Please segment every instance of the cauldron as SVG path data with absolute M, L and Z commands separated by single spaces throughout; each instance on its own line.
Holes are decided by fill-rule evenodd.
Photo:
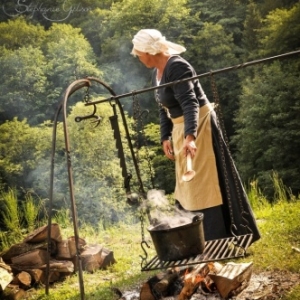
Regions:
M 189 223 L 169 228 L 166 223 L 162 223 L 155 226 L 148 227 L 148 230 L 151 236 L 158 258 L 163 261 L 167 261 L 178 260 L 197 255 L 203 253 L 205 246 L 205 240 L 203 226 L 203 221 L 204 215 L 202 214 L 198 214 L 191 219 Z

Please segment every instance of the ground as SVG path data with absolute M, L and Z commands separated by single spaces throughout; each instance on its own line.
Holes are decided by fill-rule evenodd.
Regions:
M 257 274 L 253 273 L 250 280 L 248 286 L 244 288 L 241 292 L 227 300 L 273 300 L 282 299 L 282 296 L 288 292 L 293 287 L 300 284 L 300 274 L 291 273 L 286 271 L 279 271 L 277 272 L 274 271 L 270 272 L 264 272 Z M 222 300 L 223 298 L 217 293 L 207 293 L 199 288 L 190 300 Z M 134 291 L 124 291 L 122 296 L 119 300 L 139 300 L 139 289 Z M 176 300 L 173 296 L 172 298 L 169 297 L 164 300 Z M 163 300 L 165 299 L 158 299 Z

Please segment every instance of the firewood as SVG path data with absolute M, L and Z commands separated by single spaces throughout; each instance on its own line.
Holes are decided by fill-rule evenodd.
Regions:
M 155 300 L 157 299 L 153 296 L 150 286 L 148 282 L 147 282 L 143 284 L 140 292 L 140 300 Z
M 48 235 L 48 225 L 45 225 L 35 230 L 24 239 L 23 242 L 36 243 L 44 242 L 47 241 Z M 62 240 L 62 238 L 59 225 L 55 223 L 51 224 L 51 233 L 50 237 L 57 242 L 61 242 Z
M 18 300 L 25 299 L 27 294 L 25 290 L 21 289 L 18 285 L 14 285 L 10 284 L 5 290 L 1 299 Z
M 48 243 L 47 242 L 35 243 L 30 243 L 22 242 L 24 243 L 20 243 L 12 245 L 9 249 L 2 253 L 3 260 L 7 263 L 11 263 L 13 257 L 29 252 L 33 250 L 40 249 L 46 250 L 47 248 Z M 56 251 L 56 242 L 53 240 L 51 240 L 50 249 L 50 253 L 55 255 Z
M 21 286 L 19 287 L 25 290 L 32 286 L 31 285 L 32 278 L 30 274 L 27 272 L 23 271 L 19 273 L 14 277 L 12 283 Z
M 88 245 L 81 255 L 82 261 L 82 269 L 84 270 L 92 273 L 98 269 L 99 269 L 102 261 L 101 254 L 103 247 L 100 245 L 96 244 L 94 245 Z
M 116 260 L 115 260 L 113 251 L 110 250 L 106 248 L 102 248 L 101 255 L 100 269 L 105 269 L 109 266 L 116 263 Z
M 4 290 L 10 283 L 13 279 L 13 276 L 8 265 L 6 268 L 6 265 L 3 263 L 1 263 L 0 268 L 0 292 Z
M 209 274 L 209 275 L 216 285 L 218 291 L 223 298 L 227 298 L 231 292 L 237 289 L 242 286 L 247 286 L 247 282 L 249 281 L 252 274 L 252 262 L 248 263 L 244 263 L 238 264 L 229 262 L 216 274 Z
M 13 265 L 22 266 L 32 266 L 27 268 L 31 269 L 29 268 L 36 268 L 46 263 L 47 261 L 47 255 L 48 255 L 46 250 L 37 249 L 20 255 L 15 257 L 12 257 L 12 261 Z
M 76 245 L 75 237 L 73 236 L 68 238 L 68 243 L 69 253 L 71 258 L 76 256 L 77 252 Z M 78 246 L 79 254 L 83 252 L 85 250 L 86 242 L 85 240 L 79 237 L 78 240 Z
M 40 269 L 32 269 L 30 270 L 25 270 L 31 275 L 32 279 L 32 283 L 34 284 L 38 284 L 42 282 L 43 275 L 43 271 Z
M 154 290 L 158 292 L 158 293 L 164 296 L 168 295 L 166 293 L 168 289 L 168 288 L 173 282 L 179 278 L 179 274 L 176 272 L 172 272 L 174 273 L 168 273 L 158 282 L 153 286 Z
M 56 271 L 50 271 L 49 276 L 49 282 L 52 283 L 59 281 L 60 277 L 61 277 L 60 272 Z
M 186 270 L 189 271 L 184 276 L 184 285 L 178 297 L 178 300 L 188 300 L 195 292 L 200 285 L 201 283 L 206 277 L 210 271 L 213 267 L 213 263 L 202 263 L 198 265 L 195 268 L 190 271 Z

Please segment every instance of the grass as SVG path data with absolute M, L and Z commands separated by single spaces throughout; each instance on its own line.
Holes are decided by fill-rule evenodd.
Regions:
M 83 228 L 81 236 L 86 236 L 87 242 L 99 243 L 113 251 L 116 259 L 117 263 L 107 270 L 100 270 L 93 274 L 83 273 L 85 299 L 92 300 L 110 300 L 114 299 L 110 287 L 116 287 L 123 291 L 140 288 L 140 284 L 159 271 L 141 272 L 141 260 L 140 256 L 143 252 L 140 246 L 141 239 L 140 228 L 139 224 L 121 224 L 104 231 L 99 230 L 99 234 L 89 227 Z M 300 200 L 295 200 L 291 201 L 280 201 L 272 206 L 266 205 L 255 212 L 262 237 L 259 241 L 253 244 L 248 250 L 248 256 L 236 262 L 247 262 L 252 261 L 255 273 L 266 271 L 286 270 L 292 272 L 300 272 L 300 253 L 294 251 L 292 247 L 299 247 L 300 243 Z M 76 274 L 61 283 L 57 283 L 49 288 L 49 295 L 46 295 L 44 289 L 40 289 L 32 295 L 29 299 L 63 300 L 67 299 L 71 300 L 80 299 L 80 294 L 79 281 Z M 289 300 L 300 299 L 300 286 L 296 286 L 288 295 L 283 296 L 283 300 Z M 155 253 L 147 233 L 146 240 L 151 246 L 149 253 L 150 259 Z M 69 228 L 65 228 L 62 233 L 68 237 L 72 233 Z
M 261 239 L 249 247 L 246 257 L 237 260 L 236 262 L 247 262 L 252 261 L 254 274 L 266 271 L 287 271 L 300 274 L 300 253 L 294 250 L 293 247 L 300 248 L 300 199 L 290 195 L 281 184 L 278 178 L 274 177 L 274 185 L 279 188 L 272 206 L 257 187 L 257 183 L 253 182 L 248 193 L 250 202 L 253 208 L 261 234 Z M 139 290 L 142 283 L 159 271 L 141 272 L 141 258 L 144 254 L 141 247 L 141 225 L 132 218 L 131 222 L 121 223 L 105 230 L 99 222 L 98 228 L 83 224 L 80 228 L 80 236 L 85 239 L 87 243 L 93 244 L 97 243 L 113 251 L 117 262 L 106 270 L 99 270 L 92 274 L 83 271 L 84 300 L 115 300 L 111 287 L 115 287 L 123 291 Z M 81 298 L 78 274 L 74 274 L 62 282 L 58 282 L 50 286 L 48 296 L 45 292 L 45 288 L 31 289 L 26 299 L 39 300 L 76 300 Z M 60 226 L 64 238 L 74 235 L 73 227 L 70 221 L 69 210 L 59 211 L 55 217 Z M 287 294 L 282 296 L 281 300 L 289 300 L 300 299 L 300 284 Z M 145 229 L 145 240 L 151 246 L 147 251 L 150 260 L 155 254 L 150 235 Z M 14 218 L 8 218 L 9 224 L 13 221 L 17 222 Z M 15 197 L 9 193 L 9 200 Z

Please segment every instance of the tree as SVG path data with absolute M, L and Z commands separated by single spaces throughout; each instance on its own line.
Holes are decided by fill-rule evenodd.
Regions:
M 0 22 L 0 37 L 1 35 L 0 44 L 0 49 L 18 50 L 19 48 L 26 47 L 30 46 L 34 48 L 40 46 L 42 42 L 45 38 L 45 32 L 44 28 L 40 25 L 34 25 L 30 23 L 23 17 L 20 17 L 13 20 L 9 20 L 6 22 Z M 2 55 L 1 50 L 0 55 L 1 57 L 1 53 Z
M 262 20 L 258 7 L 256 3 L 250 0 L 247 6 L 247 14 L 244 22 L 243 39 L 243 43 L 245 55 L 246 58 L 254 58 L 257 54 L 259 46 L 258 35 L 258 30 L 261 28 L 262 24 Z
M 261 55 L 274 55 L 279 54 L 298 49 L 300 45 L 299 39 L 300 27 L 299 21 L 300 15 L 300 4 L 299 2 L 290 9 L 277 9 L 273 11 L 268 15 L 264 21 L 264 26 L 260 29 L 259 33 L 260 41 L 260 51 Z
M 7 120 L 11 120 L 16 116 L 22 120 L 27 119 L 30 124 L 36 124 L 42 121 L 44 117 L 43 109 L 44 111 L 47 107 L 47 103 L 45 100 L 45 91 L 47 86 L 46 69 L 46 62 L 42 52 L 39 48 L 34 48 L 31 46 L 26 46 L 13 51 L 6 51 L 0 58 L 0 63 L 2 67 L 2 71 L 0 75 L 0 87 L 2 92 L 0 96 L 0 122 Z
M 280 62 L 276 62 L 269 66 L 265 66 L 252 80 L 248 79 L 243 86 L 243 93 L 240 99 L 240 108 L 237 118 L 238 129 L 234 140 L 239 150 L 236 154 L 237 162 L 243 178 L 247 181 L 257 178 L 260 185 L 269 197 L 273 196 L 271 177 L 274 171 L 278 173 L 284 184 L 297 194 L 300 190 L 299 179 L 299 170 L 300 158 L 298 149 L 300 146 L 299 142 L 300 132 L 299 128 L 300 120 L 300 95 L 297 83 L 299 79 L 298 72 L 299 63 L 287 62 L 281 66 Z

